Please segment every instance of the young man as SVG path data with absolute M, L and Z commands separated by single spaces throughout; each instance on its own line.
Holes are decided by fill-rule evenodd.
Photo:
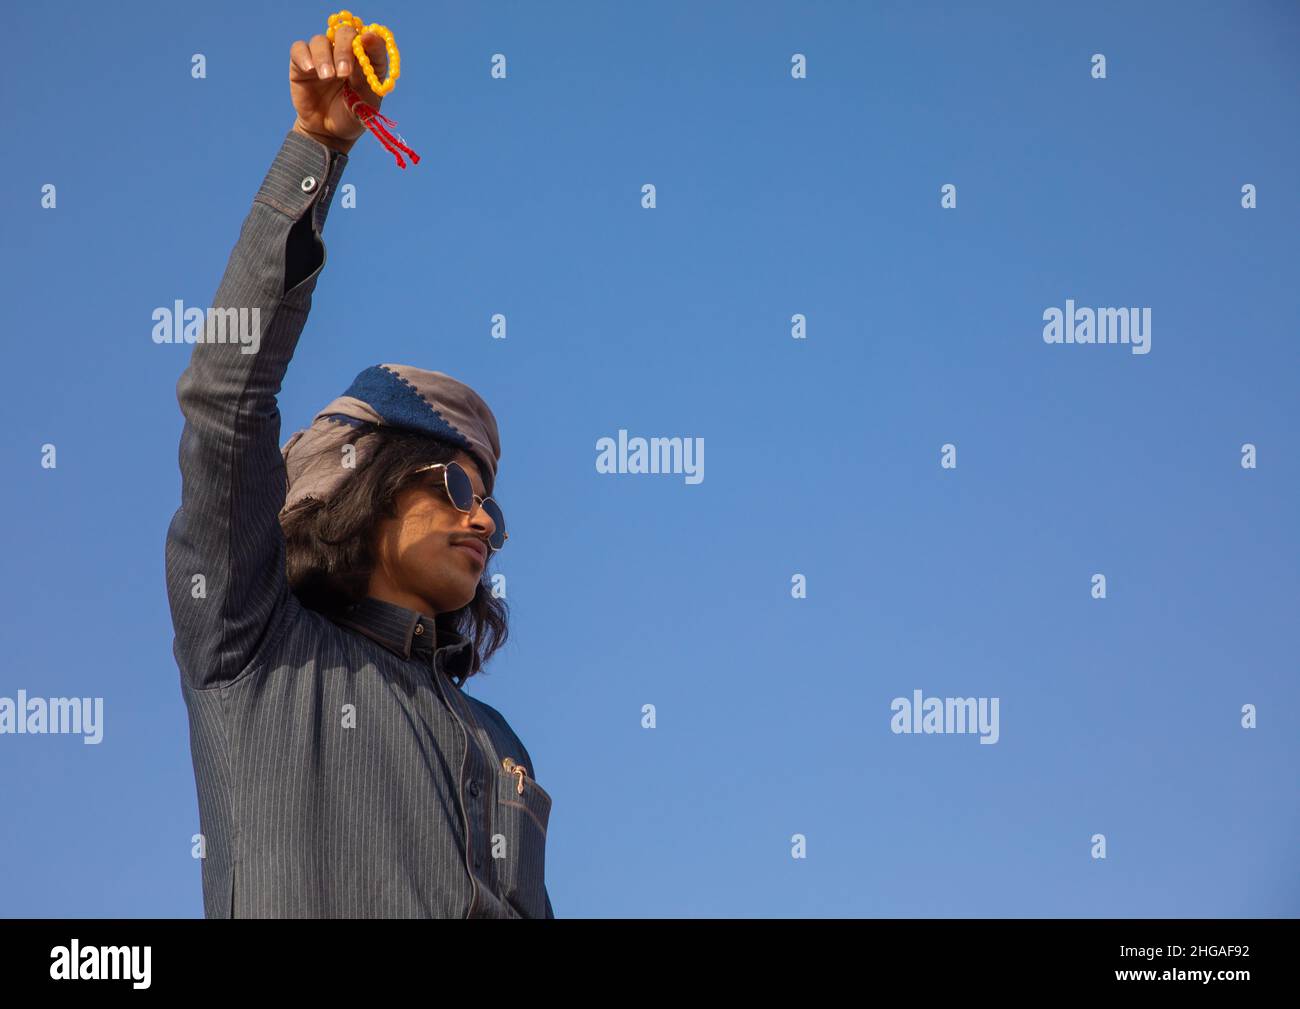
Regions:
M 529 753 L 499 712 L 463 691 L 464 682 L 506 638 L 505 606 L 484 583 L 488 558 L 506 542 L 505 519 L 491 493 L 500 452 L 495 418 L 475 391 L 444 374 L 398 365 L 370 367 L 280 450 L 276 396 L 306 320 L 326 253 L 320 235 L 351 146 L 364 131 L 339 94 L 345 80 L 373 107 L 381 104 L 352 59 L 352 29 L 342 29 L 332 45 L 321 35 L 291 47 L 290 91 L 297 116 L 254 199 L 214 300 L 213 309 L 257 309 L 262 323 L 256 353 L 237 342 L 197 342 L 176 390 L 185 421 L 180 447 L 182 502 L 167 533 L 166 566 L 176 657 L 188 711 L 203 842 L 202 883 L 207 917 L 554 917 L 544 881 L 544 850 L 551 798 L 537 782 Z M 368 32 L 362 40 L 381 79 L 386 73 L 384 44 Z

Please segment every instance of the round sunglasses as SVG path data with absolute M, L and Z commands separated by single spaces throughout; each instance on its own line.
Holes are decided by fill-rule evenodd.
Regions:
M 509 536 L 500 506 L 491 497 L 481 498 L 475 494 L 471 477 L 458 462 L 445 463 L 435 463 L 420 467 L 412 471 L 413 475 L 440 468 L 443 470 L 441 484 L 452 504 L 459 510 L 472 516 L 476 505 L 480 505 L 493 521 L 494 531 L 487 541 L 491 553 L 502 548 Z

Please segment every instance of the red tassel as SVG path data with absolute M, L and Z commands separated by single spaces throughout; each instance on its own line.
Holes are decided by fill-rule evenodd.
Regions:
M 389 133 L 383 125 L 396 126 L 396 122 L 383 115 L 374 107 L 365 102 L 346 81 L 343 88 L 343 97 L 350 111 L 377 139 L 386 149 L 393 153 L 400 168 L 405 169 L 406 165 L 399 152 L 405 152 L 414 164 L 419 164 L 420 157 L 405 144 L 401 135 Z

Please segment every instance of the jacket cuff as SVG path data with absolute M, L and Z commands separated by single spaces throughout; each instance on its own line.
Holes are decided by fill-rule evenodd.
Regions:
M 324 211 L 348 159 L 347 155 L 329 148 L 317 141 L 291 129 L 286 136 L 253 201 L 262 202 L 296 220 L 318 201 L 322 203 L 313 222 L 319 231 L 324 219 Z

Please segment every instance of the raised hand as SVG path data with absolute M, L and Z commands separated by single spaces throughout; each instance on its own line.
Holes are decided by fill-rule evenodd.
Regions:
M 289 76 L 291 97 L 297 116 L 293 129 L 340 151 L 347 152 L 366 129 L 348 109 L 342 94 L 344 82 L 349 83 L 362 99 L 375 108 L 380 106 L 382 99 L 372 91 L 351 49 L 356 30 L 348 26 L 336 28 L 333 44 L 325 34 L 314 35 L 309 42 L 298 40 L 291 47 Z M 384 39 L 368 30 L 361 35 L 361 42 L 378 78 L 382 81 L 388 73 L 388 56 Z

